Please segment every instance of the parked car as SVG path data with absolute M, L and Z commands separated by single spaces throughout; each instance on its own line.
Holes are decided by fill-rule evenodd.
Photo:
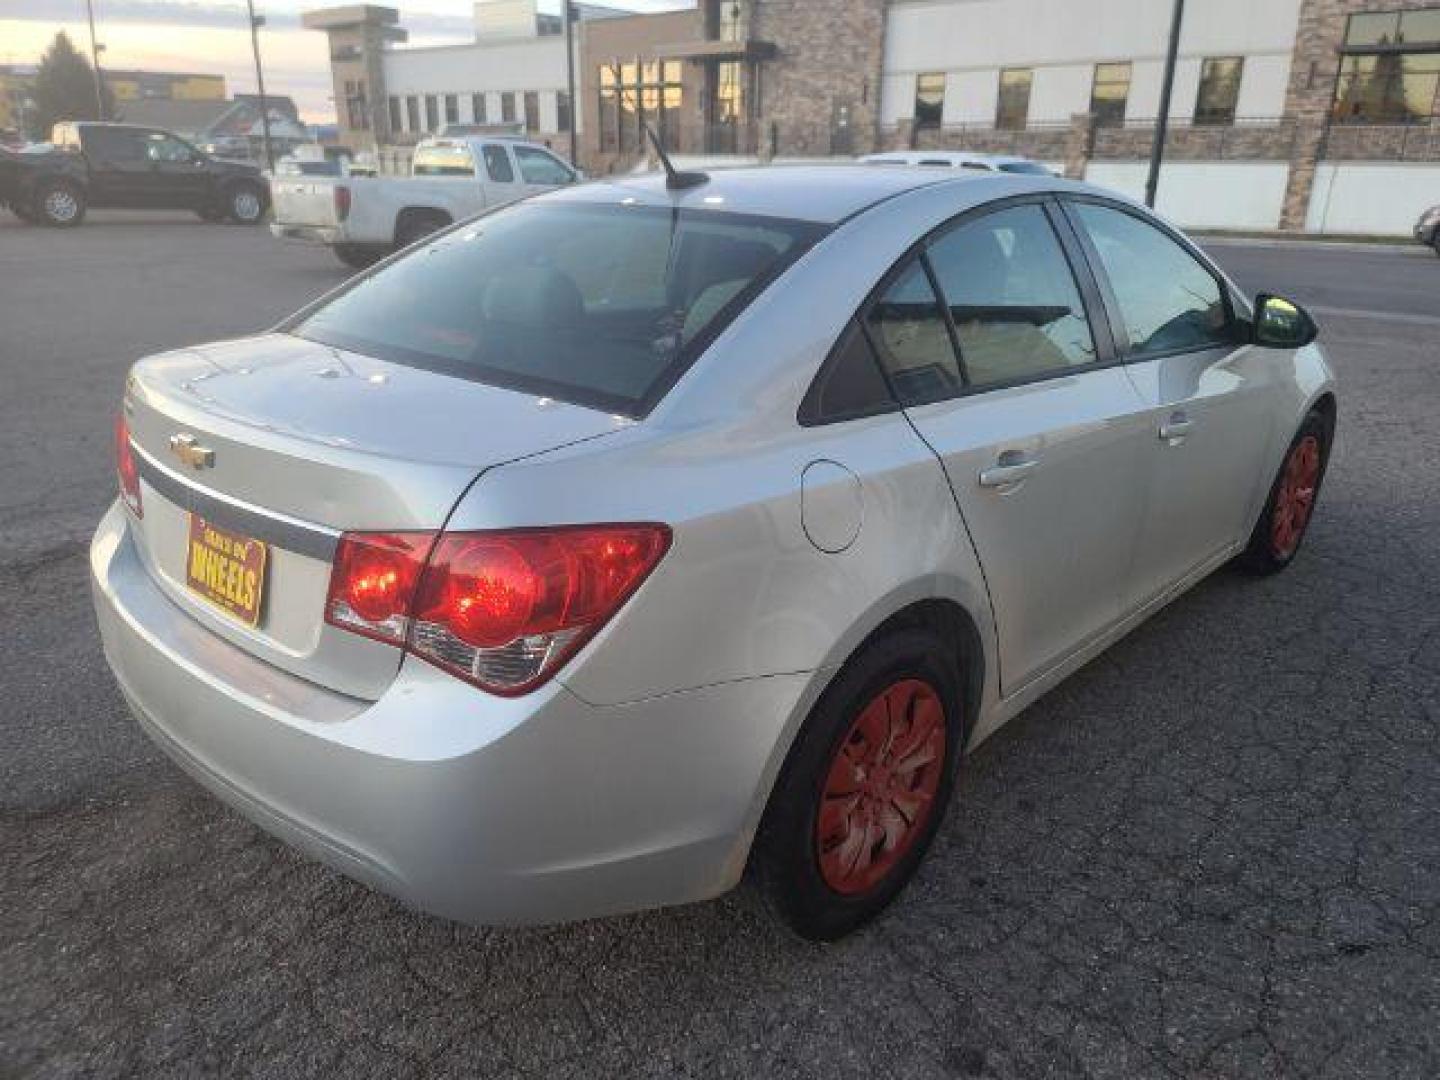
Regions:
M 570 187 L 458 224 L 315 302 L 268 334 L 144 358 L 131 369 L 116 434 L 120 496 L 96 532 L 89 560 L 104 651 L 143 729 L 212 792 L 301 849 L 422 909 L 473 923 L 549 922 L 704 899 L 735 885 L 748 864 L 800 934 L 833 939 L 879 913 L 913 874 L 943 817 L 964 752 L 1150 615 L 1231 559 L 1269 575 L 1295 560 L 1316 504 L 1335 430 L 1336 390 L 1310 318 L 1297 304 L 1264 293 L 1250 303 L 1198 247 L 1140 206 L 1097 188 L 1034 176 L 837 166 L 737 169 L 679 189 L 653 176 Z
M 543 145 L 498 136 L 426 139 L 415 147 L 410 178 L 352 175 L 342 180 L 278 175 L 271 183 L 275 211 L 270 230 L 276 237 L 328 245 L 345 265 L 361 269 L 453 222 L 485 209 L 576 182 L 578 174 Z
M 1425 211 L 1417 221 L 1414 230 L 1414 236 L 1420 243 L 1431 247 L 1440 255 L 1440 203 Z
M 1044 165 L 1022 157 L 950 151 L 900 151 L 866 155 L 858 160 L 866 164 L 877 165 L 897 165 L 928 166 L 970 169 L 969 170 L 1052 176 L 1054 172 Z
M 174 134 L 158 129 L 117 123 L 69 122 L 55 125 L 48 151 L 11 154 L 0 161 L 0 200 L 23 219 L 59 227 L 79 226 L 89 208 L 190 209 L 206 220 L 219 221 L 227 217 L 242 224 L 259 223 L 268 204 L 268 193 L 259 169 L 249 164 L 213 159 Z
M 18 129 L 12 128 L 0 128 L 0 148 L 11 150 L 18 150 L 27 145 L 28 141 Z

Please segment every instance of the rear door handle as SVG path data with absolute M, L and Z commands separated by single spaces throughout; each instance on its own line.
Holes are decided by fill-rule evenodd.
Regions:
M 1186 437 L 1192 431 L 1193 423 L 1183 411 L 1177 411 L 1171 415 L 1169 419 L 1161 424 L 1158 430 L 1158 435 L 1161 440 L 1172 443 Z
M 1039 461 L 1034 458 L 1021 457 L 1008 452 L 1001 455 L 996 464 L 981 471 L 978 476 L 979 486 L 990 488 L 998 488 L 1016 484 L 1028 478 L 1039 466 Z

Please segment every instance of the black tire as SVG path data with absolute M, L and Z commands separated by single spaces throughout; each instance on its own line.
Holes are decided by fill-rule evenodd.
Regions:
M 35 190 L 32 203 L 32 212 L 36 221 L 51 227 L 60 228 L 76 227 L 83 222 L 86 211 L 85 193 L 78 185 L 68 179 L 58 178 L 42 181 Z
M 770 800 L 752 854 L 751 866 L 768 901 L 800 936 L 813 940 L 836 940 L 872 920 L 899 894 L 923 859 L 948 806 L 966 733 L 962 679 L 955 650 L 930 630 L 905 627 L 870 642 L 848 662 L 820 698 L 795 741 Z M 861 766 L 870 767 L 872 784 L 883 774 L 901 777 L 903 769 L 868 765 L 857 726 L 868 705 L 914 683 L 928 686 L 942 709 L 943 748 L 926 779 L 935 787 L 922 821 L 919 813 L 902 833 L 904 839 L 892 855 L 883 850 L 890 840 L 879 818 L 864 818 L 864 795 L 834 795 L 835 771 L 853 766 L 857 792 L 867 779 Z M 860 891 L 840 891 L 826 875 L 833 872 L 833 857 L 842 857 L 850 834 L 863 838 L 855 849 L 883 875 L 868 884 L 859 876 Z M 842 815 L 848 839 L 826 851 L 821 833 L 821 807 L 853 798 Z M 902 748 L 912 761 L 917 751 L 905 745 L 920 722 L 912 704 L 899 733 L 891 726 L 884 746 Z M 855 816 L 881 830 L 881 835 L 852 829 Z M 919 790 L 922 771 L 933 766 L 924 764 L 910 774 Z M 882 811 L 899 811 L 899 803 L 882 801 Z
M 354 244 L 336 244 L 332 249 L 337 258 L 345 265 L 354 269 L 365 269 L 382 259 L 386 253 L 384 249 L 372 245 Z
M 1332 424 L 1322 412 L 1312 410 L 1305 417 L 1289 445 L 1277 471 L 1262 511 L 1254 526 L 1246 548 L 1238 560 L 1239 566 L 1252 573 L 1263 576 L 1277 573 L 1291 564 L 1298 553 L 1313 517 L 1327 468 L 1333 434 Z M 1308 443 L 1313 443 L 1317 459 L 1313 482 L 1306 482 L 1302 456 Z M 1303 518 L 1296 527 L 1294 506 L 1304 504 Z M 1297 498 L 1295 490 L 1303 491 L 1308 487 L 1308 497 Z M 1298 483 L 1287 484 L 1287 478 Z
M 395 237 L 395 249 L 404 248 L 451 224 L 451 220 L 442 213 L 420 211 L 418 212 L 403 212 L 396 226 Z
M 249 183 L 237 183 L 226 189 L 224 196 L 225 215 L 238 224 L 252 226 L 260 224 L 264 219 L 267 203 L 265 192 L 259 186 Z

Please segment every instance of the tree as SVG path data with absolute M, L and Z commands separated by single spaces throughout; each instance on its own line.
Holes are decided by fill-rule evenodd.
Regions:
M 94 71 L 86 57 L 76 49 L 65 32 L 60 31 L 42 58 L 33 82 L 34 109 L 30 114 L 30 135 L 38 139 L 47 139 L 54 123 L 67 120 L 99 120 L 96 104 Z M 109 88 L 104 87 L 105 116 L 114 116 L 114 103 Z

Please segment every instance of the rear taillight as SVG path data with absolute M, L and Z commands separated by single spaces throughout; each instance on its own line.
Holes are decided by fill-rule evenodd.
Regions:
M 143 517 L 139 472 L 131 443 L 127 420 L 123 414 L 117 417 L 115 424 L 115 445 L 116 467 L 119 492 L 126 505 L 138 517 Z
M 664 525 L 628 524 L 545 528 L 498 532 L 441 534 L 430 549 L 430 534 L 346 534 L 340 542 L 327 602 L 326 620 L 337 626 L 406 647 L 408 651 L 494 694 L 520 695 L 542 684 L 603 626 L 651 572 L 669 547 L 672 532 Z
M 334 185 L 333 190 L 334 206 L 337 220 L 342 222 L 347 219 L 351 208 L 352 196 L 351 189 L 345 185 Z

